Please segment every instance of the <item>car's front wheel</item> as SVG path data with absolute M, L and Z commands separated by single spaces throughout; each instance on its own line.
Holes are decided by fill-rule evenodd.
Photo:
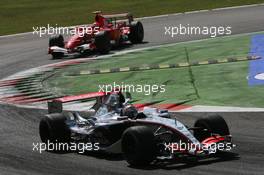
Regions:
M 61 35 L 53 35 L 55 36 L 51 36 L 49 39 L 49 47 L 55 46 L 62 47 L 63 49 L 64 45 L 64 37 Z
M 49 47 L 56 46 L 63 48 L 64 48 L 64 37 L 61 35 L 55 35 L 51 37 L 50 36 L 49 43 Z M 52 54 L 52 58 L 54 59 L 58 59 L 63 57 L 64 55 L 64 53 L 58 52 L 52 52 L 54 53 L 50 53 Z
M 221 136 L 230 135 L 229 129 L 227 124 L 223 117 L 219 115 L 214 115 L 210 116 L 198 119 L 193 126 L 201 129 L 194 130 L 194 135 L 199 141 L 203 141 L 205 139 L 209 137 L 213 134 L 217 134 Z
M 148 127 L 144 126 L 136 126 L 126 129 L 123 134 L 121 142 L 122 144 L 122 151 L 128 163 L 133 166 L 141 166 L 150 164 L 156 157 L 156 145 L 153 131 Z

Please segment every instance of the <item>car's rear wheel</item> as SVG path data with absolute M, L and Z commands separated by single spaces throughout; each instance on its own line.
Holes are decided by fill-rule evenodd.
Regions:
M 103 54 L 107 54 L 111 49 L 111 45 L 109 33 L 106 31 L 102 31 L 98 33 L 95 36 L 95 45 L 97 49 L 99 52 L 99 53 Z
M 144 29 L 142 23 L 139 21 L 133 21 L 130 26 L 130 35 L 129 33 L 128 37 L 132 44 L 141 43 L 143 41 L 144 37 Z
M 203 141 L 205 139 L 209 137 L 213 134 L 218 134 L 222 136 L 228 135 L 230 134 L 228 126 L 226 122 L 222 116 L 218 115 L 214 115 L 210 116 L 198 119 L 193 126 L 201 129 L 195 130 L 194 131 L 194 135 L 199 141 Z
M 65 122 L 66 121 L 66 117 L 63 114 L 57 113 L 53 114 L 50 114 L 43 117 L 40 122 L 39 127 L 39 131 L 40 137 L 42 142 L 47 143 L 48 141 L 51 143 L 66 143 L 70 141 L 71 135 L 70 129 L 68 127 Z
M 49 47 L 56 46 L 63 48 L 64 48 L 64 39 L 62 35 L 55 35 L 51 37 L 50 36 L 49 43 Z M 64 53 L 60 52 L 52 52 L 51 55 L 52 53 L 52 58 L 54 59 L 58 59 L 63 57 L 64 55 Z
M 153 131 L 149 128 L 145 126 L 135 126 L 129 128 L 125 130 L 122 136 L 122 142 L 121 140 L 122 146 L 122 151 L 128 163 L 133 166 L 141 166 L 150 164 L 156 157 L 156 145 L 154 136 Z

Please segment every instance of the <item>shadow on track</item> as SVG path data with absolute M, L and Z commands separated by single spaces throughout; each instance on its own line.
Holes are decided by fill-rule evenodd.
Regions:
M 95 57 L 105 55 L 112 54 L 113 52 L 117 52 L 132 48 L 134 46 L 142 45 L 147 44 L 150 42 L 144 41 L 141 43 L 135 44 L 129 43 L 125 43 L 119 46 L 113 46 L 113 47 L 109 53 L 105 54 L 101 54 L 96 51 L 90 51 L 86 53 L 80 54 L 81 53 L 76 53 L 68 54 L 68 55 L 61 58 L 59 58 L 55 59 L 51 57 L 50 59 L 53 60 L 62 60 L 62 61 L 71 59 L 86 58 L 91 57 Z
M 220 162 L 232 161 L 239 160 L 240 158 L 239 154 L 230 152 L 222 152 L 221 154 L 217 154 L 208 158 L 207 158 L 200 160 L 192 160 L 188 159 L 184 160 L 181 159 L 169 161 L 159 161 L 155 162 L 149 166 L 141 167 L 128 166 L 128 167 L 137 169 L 146 170 L 156 170 L 160 169 L 165 170 L 181 170 L 199 166 L 212 164 Z
M 210 156 L 210 157 L 198 160 L 199 159 L 189 157 L 183 158 L 179 158 L 172 160 L 158 160 L 154 161 L 151 165 L 139 167 L 127 165 L 130 168 L 142 170 L 156 170 L 160 169 L 165 170 L 181 170 L 199 166 L 212 164 L 220 162 L 224 162 L 231 161 L 239 160 L 240 158 L 239 154 L 231 152 L 221 152 L 221 153 Z M 89 152 L 89 151 L 78 155 L 89 156 L 93 157 L 97 159 L 101 159 L 111 161 L 123 161 L 125 160 L 122 154 L 108 154 L 101 152 Z M 73 152 L 69 152 L 61 153 L 62 152 L 56 154 L 60 154 L 75 153 Z

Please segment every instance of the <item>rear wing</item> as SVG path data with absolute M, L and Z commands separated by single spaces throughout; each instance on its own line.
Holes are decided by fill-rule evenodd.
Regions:
M 122 14 L 117 14 L 103 15 L 104 18 L 127 18 L 132 17 L 134 16 L 130 13 L 120 13 Z
M 51 101 L 48 101 L 48 113 L 61 113 L 63 110 L 63 103 L 65 103 L 77 101 L 88 99 L 94 99 L 92 98 L 99 99 L 102 97 L 108 95 L 108 93 L 104 92 L 93 92 L 91 93 L 84 94 L 73 96 L 67 96 L 55 99 Z
M 90 99 L 96 99 L 96 102 L 92 108 L 96 110 L 100 107 L 104 98 L 105 97 L 113 93 L 117 93 L 122 96 L 124 102 L 124 95 L 123 95 L 121 90 L 117 88 L 111 92 L 95 92 L 84 94 L 72 96 L 67 96 L 51 100 L 52 101 L 48 101 L 48 113 L 62 113 L 63 111 L 63 104 L 66 103 L 77 101 L 85 100 Z M 130 93 L 126 93 L 126 96 L 130 98 L 132 98 L 131 97 Z
M 129 23 L 134 20 L 133 17 L 134 16 L 130 13 L 120 13 L 122 14 L 117 14 L 107 15 L 103 15 L 104 18 L 109 19 L 113 19 L 117 20 L 128 19 Z

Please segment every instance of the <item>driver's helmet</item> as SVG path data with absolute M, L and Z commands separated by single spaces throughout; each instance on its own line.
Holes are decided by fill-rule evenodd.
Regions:
M 136 118 L 138 114 L 138 110 L 132 105 L 128 105 L 124 107 L 122 111 L 122 116 L 126 116 L 130 118 Z
M 116 110 L 120 105 L 119 99 L 119 95 L 115 93 L 111 94 L 110 95 L 107 99 L 105 103 L 105 104 L 108 108 L 108 109 L 112 110 Z

